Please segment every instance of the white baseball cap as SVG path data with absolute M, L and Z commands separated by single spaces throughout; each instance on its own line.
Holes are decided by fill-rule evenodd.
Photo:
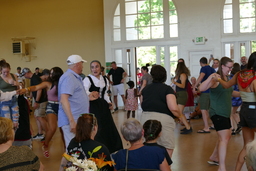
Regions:
M 72 55 L 68 57 L 67 60 L 67 64 L 70 65 L 83 61 L 81 62 L 88 62 L 86 60 L 82 59 L 82 57 L 78 55 Z

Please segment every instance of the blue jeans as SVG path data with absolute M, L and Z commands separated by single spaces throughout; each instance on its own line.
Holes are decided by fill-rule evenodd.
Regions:
M 0 109 L 1 113 L 1 117 L 5 117 L 11 119 L 15 124 L 15 122 L 17 123 L 19 119 L 19 109 L 18 105 L 17 98 L 16 96 L 13 96 L 11 100 L 7 101 L 1 102 Z

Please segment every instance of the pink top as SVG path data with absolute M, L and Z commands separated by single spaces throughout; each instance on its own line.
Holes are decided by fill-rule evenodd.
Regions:
M 48 101 L 53 101 L 58 102 L 58 95 L 56 93 L 56 85 L 54 85 L 51 89 L 47 91 Z

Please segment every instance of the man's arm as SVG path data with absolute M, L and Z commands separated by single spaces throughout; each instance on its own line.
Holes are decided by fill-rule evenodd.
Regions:
M 126 76 L 127 78 L 127 73 L 125 72 L 123 72 L 123 77 L 121 81 L 121 83 L 124 83 Z
M 74 120 L 74 118 L 71 111 L 70 104 L 68 100 L 68 99 L 70 95 L 68 94 L 61 94 L 60 101 L 61 104 L 65 113 L 68 118 L 70 127 L 70 131 L 74 133 L 76 132 L 76 124 Z
M 35 102 L 33 106 L 34 109 L 37 109 L 39 107 L 39 103 L 38 103 L 40 100 L 42 93 L 42 89 L 40 90 L 38 90 L 36 95 Z
M 201 72 L 197 80 L 196 81 L 195 85 L 194 85 L 193 89 L 197 87 L 202 80 L 205 75 L 205 73 Z
M 110 84 L 113 85 L 113 83 L 110 79 L 110 75 L 112 74 L 111 69 L 107 75 L 107 79 L 108 78 Z

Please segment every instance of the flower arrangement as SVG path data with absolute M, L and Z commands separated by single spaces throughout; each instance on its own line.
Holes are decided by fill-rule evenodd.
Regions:
M 73 157 L 65 153 L 63 155 L 64 158 L 71 162 L 72 162 L 73 166 L 69 167 L 68 167 L 64 170 L 69 171 L 101 171 L 102 168 L 107 165 L 112 166 L 115 164 L 113 161 L 105 161 L 106 155 L 104 155 L 104 153 L 98 155 L 99 158 L 92 158 L 92 154 L 100 150 L 102 146 L 98 146 L 91 152 L 89 151 L 88 153 L 90 157 L 89 159 L 78 159 L 75 157 Z

